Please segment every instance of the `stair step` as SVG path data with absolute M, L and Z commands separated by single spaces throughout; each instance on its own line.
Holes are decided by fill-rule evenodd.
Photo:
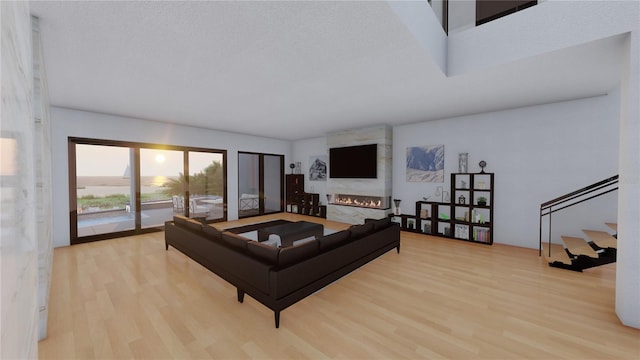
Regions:
M 552 244 L 544 243 L 543 246 L 543 252 L 542 250 L 543 255 L 547 260 L 550 263 L 556 262 L 560 262 L 568 265 L 572 264 L 571 260 L 565 250 L 563 246 L 558 244 Z M 549 249 L 548 251 L 550 245 L 551 254 L 549 257 Z
M 562 239 L 566 247 L 572 254 L 577 255 L 583 255 L 588 256 L 594 258 L 598 258 L 598 255 L 594 249 L 582 238 L 565 236 L 561 236 Z
M 617 223 L 613 223 L 605 222 L 606 225 L 617 233 Z
M 608 233 L 603 231 L 585 230 L 581 230 L 588 236 L 590 240 L 594 242 L 598 247 L 605 248 L 617 248 L 617 239 Z

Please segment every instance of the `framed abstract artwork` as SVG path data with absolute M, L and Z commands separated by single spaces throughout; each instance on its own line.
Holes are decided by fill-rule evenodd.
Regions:
M 421 182 L 444 183 L 444 145 L 427 145 L 429 146 L 408 147 L 406 155 L 406 182 Z
M 319 155 L 310 157 L 309 178 L 310 181 L 327 181 L 327 169 L 328 155 Z

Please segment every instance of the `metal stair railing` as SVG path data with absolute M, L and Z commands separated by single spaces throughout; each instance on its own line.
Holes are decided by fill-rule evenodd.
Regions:
M 551 215 L 556 212 L 573 206 L 614 191 L 618 190 L 618 174 L 603 180 L 545 202 L 540 205 L 539 240 L 539 256 L 542 255 L 542 241 L 543 220 L 545 216 L 548 216 L 548 244 L 549 256 L 551 256 L 551 228 L 552 223 L 551 219 Z

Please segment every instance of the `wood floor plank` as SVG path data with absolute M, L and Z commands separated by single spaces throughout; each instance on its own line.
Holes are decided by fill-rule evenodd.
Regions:
M 279 330 L 273 327 L 273 312 L 247 296 L 243 304 L 237 303 L 235 288 L 174 249 L 165 252 L 163 232 L 55 249 L 52 276 L 48 337 L 39 343 L 40 359 L 205 358 L 245 359 L 256 358 L 298 359 L 305 358 L 349 359 L 380 358 L 510 359 L 521 358 L 546 359 L 640 359 L 640 330 L 622 326 L 615 314 L 615 264 L 608 264 L 579 273 L 549 267 L 546 259 L 537 256 L 537 250 L 496 244 L 487 246 L 403 232 L 401 254 L 391 251 L 283 311 Z M 350 225 L 300 215 L 277 214 L 269 216 L 219 224 L 221 228 L 280 218 L 321 222 L 328 228 L 340 230 Z

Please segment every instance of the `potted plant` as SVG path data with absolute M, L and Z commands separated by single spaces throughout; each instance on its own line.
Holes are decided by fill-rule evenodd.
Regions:
M 480 206 L 486 206 L 487 204 L 487 198 L 483 196 L 479 196 L 477 200 L 477 204 Z

